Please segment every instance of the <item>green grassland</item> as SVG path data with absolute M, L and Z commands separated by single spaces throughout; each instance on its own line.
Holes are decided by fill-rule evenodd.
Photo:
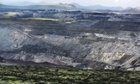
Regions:
M 140 80 L 140 72 L 121 71 L 109 70 L 86 70 L 68 69 L 60 69 L 54 68 L 42 67 L 24 66 L 6 66 L 0 65 L 0 84 L 139 84 Z

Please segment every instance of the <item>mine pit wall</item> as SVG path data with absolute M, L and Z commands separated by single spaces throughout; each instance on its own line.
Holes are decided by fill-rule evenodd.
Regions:
M 125 68 L 131 67 L 140 63 L 138 62 L 132 64 L 132 62 L 136 60 L 139 56 L 140 52 L 139 53 L 140 49 L 138 45 L 134 45 L 137 40 L 132 38 L 125 32 L 121 32 L 119 33 L 124 34 L 124 37 L 123 36 L 115 35 L 117 36 L 95 33 L 87 33 L 79 34 L 79 36 L 75 37 L 67 37 L 59 35 L 54 35 L 46 34 L 42 36 L 32 35 L 30 36 L 27 31 L 22 31 L 18 29 L 14 28 L 7 27 L 4 27 L 0 28 L 0 35 L 1 33 L 0 39 L 2 39 L 0 42 L 0 47 L 1 45 L 0 52 L 1 50 L 0 56 L 8 59 L 12 59 L 28 61 L 32 61 L 40 63 L 41 62 L 47 62 L 62 65 L 70 65 L 78 68 L 87 69 L 113 69 L 117 66 L 122 66 Z M 137 35 L 135 38 L 139 38 L 140 36 L 137 32 Z M 24 48 L 24 46 L 28 46 L 30 48 L 28 49 Z M 112 39 L 116 39 L 113 42 Z M 90 40 L 90 43 L 86 42 Z M 126 62 L 120 62 L 124 60 Z M 136 68 L 137 71 L 140 68 Z M 118 39 L 120 38 L 124 38 L 125 39 Z M 124 40 L 128 40 L 129 41 L 124 41 Z M 90 38 L 90 39 L 87 38 L 91 37 Z

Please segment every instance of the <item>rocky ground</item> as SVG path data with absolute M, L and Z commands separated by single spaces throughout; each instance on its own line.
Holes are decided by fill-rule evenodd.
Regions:
M 79 69 L 108 69 L 131 70 L 140 70 L 139 66 L 140 62 L 139 63 L 140 57 L 140 36 L 139 27 L 140 27 L 138 18 L 132 18 L 140 15 L 127 14 L 105 13 L 99 13 L 75 11 L 71 12 L 67 11 L 50 11 L 46 13 L 46 11 L 40 11 L 42 12 L 37 11 L 33 12 L 28 10 L 11 16 L 4 16 L 0 18 L 0 40 L 1 38 L 0 45 L 0 57 L 7 59 L 26 61 L 30 61 L 38 63 L 42 63 L 47 62 L 55 65 L 68 66 L 75 67 Z M 1 16 L 5 14 L 5 12 L 1 12 Z M 50 16 L 42 16 L 46 14 Z M 57 20 L 54 20 L 54 15 Z M 42 19 L 43 18 L 47 18 L 46 20 Z M 36 12 L 36 18 L 34 15 Z M 38 18 L 40 19 L 33 19 Z

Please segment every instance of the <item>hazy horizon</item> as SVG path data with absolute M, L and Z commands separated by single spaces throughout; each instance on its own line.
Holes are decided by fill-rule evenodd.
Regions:
M 11 0 L 13 1 L 9 0 L 0 0 L 1 5 L 2 4 L 11 5 L 16 5 L 20 6 L 21 4 L 21 6 L 28 5 L 43 4 L 49 4 L 64 3 L 68 3 L 68 4 L 72 3 L 76 3 L 80 5 L 87 6 L 102 5 L 102 6 L 115 7 L 119 6 L 124 8 L 131 7 L 140 7 L 139 4 L 140 1 L 138 0 L 103 0 L 105 1 L 101 0 L 96 1 L 98 0 L 94 1 L 96 0 L 68 0 L 70 1 L 66 0 L 59 0 L 55 1 L 49 0 L 45 1 L 47 0 L 31 0 L 33 1 L 25 0 Z

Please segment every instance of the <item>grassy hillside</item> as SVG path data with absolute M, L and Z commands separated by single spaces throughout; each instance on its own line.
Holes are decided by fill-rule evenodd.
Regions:
M 138 84 L 140 81 L 140 72 L 136 72 L 122 71 L 116 71 L 102 70 L 98 71 L 94 70 L 95 71 L 90 70 L 86 70 L 68 69 L 60 69 L 44 67 L 38 67 L 20 66 L 4 66 L 0 65 L 0 84 Z

